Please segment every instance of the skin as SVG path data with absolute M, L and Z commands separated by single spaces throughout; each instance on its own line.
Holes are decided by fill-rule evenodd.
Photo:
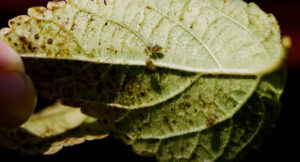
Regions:
M 27 121 L 34 111 L 36 103 L 36 92 L 34 86 L 30 77 L 25 74 L 25 69 L 21 59 L 15 51 L 0 40 L 0 127 L 17 127 L 21 125 Z
M 15 51 L 0 41 L 0 127 L 17 127 L 21 125 L 27 121 L 34 111 L 36 103 L 36 92 L 33 84 L 29 76 L 25 75 L 25 69 L 21 59 Z M 12 17 L 22 14 L 26 14 L 28 8 L 34 6 L 46 6 L 48 0 L 18 0 L 8 1 L 4 0 L 0 2 L 0 13 L 4 15 L 9 15 Z

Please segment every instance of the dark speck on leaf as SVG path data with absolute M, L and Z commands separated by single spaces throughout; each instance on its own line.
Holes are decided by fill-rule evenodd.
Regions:
M 37 41 L 39 38 L 39 34 L 35 34 L 34 37 Z
M 160 52 L 162 49 L 162 47 L 158 45 L 150 45 L 152 46 L 148 46 L 147 49 L 152 53 L 150 57 L 150 58 L 155 59 L 162 59 L 164 56 L 164 54 Z
M 104 3 L 107 7 L 107 2 L 108 1 L 104 0 Z
M 163 120 L 167 125 L 169 122 L 169 121 L 168 117 L 165 116 L 163 119 Z
M 185 106 L 189 108 L 190 106 L 191 108 L 191 103 L 187 102 L 186 101 Z
M 158 52 L 162 50 L 162 47 L 158 45 L 151 45 L 153 46 L 148 46 L 148 50 L 152 52 Z
M 141 97 L 145 97 L 147 95 L 143 92 L 140 93 Z
M 31 51 L 33 51 L 33 48 L 31 43 L 28 44 L 28 49 Z
M 23 44 L 28 44 L 28 43 L 27 39 L 23 36 L 20 36 L 19 39 Z
M 150 56 L 150 58 L 155 59 L 162 59 L 164 56 L 164 54 L 159 52 L 155 52 L 151 54 L 153 55 Z
M 217 116 L 216 115 L 212 115 L 207 119 L 206 126 L 209 127 L 210 127 L 214 125 L 216 121 Z
M 48 38 L 50 39 L 47 39 L 47 44 L 52 44 L 53 43 L 53 39 L 52 38 Z
M 147 60 L 146 62 L 146 66 L 149 70 L 154 71 L 156 71 L 156 67 L 155 66 L 151 60 Z
M 151 77 L 151 81 L 149 82 L 151 82 L 151 86 L 155 92 L 156 91 L 157 93 L 161 93 L 162 90 L 158 80 L 154 77 Z
M 14 25 L 16 23 L 14 21 L 10 21 L 9 23 L 10 25 Z
M 183 152 L 184 150 L 183 146 L 182 148 L 181 146 L 180 151 Z

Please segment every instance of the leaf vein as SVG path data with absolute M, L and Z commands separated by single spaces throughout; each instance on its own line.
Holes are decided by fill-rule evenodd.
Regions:
M 261 41 L 258 40 L 258 39 L 251 31 L 247 29 L 247 27 L 243 25 L 229 16 L 224 13 L 216 8 L 208 5 L 201 2 L 198 3 L 203 6 L 211 9 L 216 12 L 220 14 L 225 18 L 232 22 L 244 30 L 249 34 L 255 39 L 255 41 L 259 42 L 262 47 L 263 47 L 263 49 L 268 61 L 270 61 L 270 57 L 268 52 L 267 52 L 266 48 Z
M 215 55 L 210 48 L 206 45 L 204 41 L 202 40 L 195 34 L 189 29 L 183 25 L 183 24 L 167 15 L 163 13 L 157 9 L 156 9 L 152 7 L 151 8 L 152 10 L 160 14 L 164 17 L 165 17 L 176 24 L 177 25 L 179 26 L 194 37 L 208 52 L 210 55 L 214 60 L 220 70 L 223 70 L 223 68 L 219 61 L 218 60 Z

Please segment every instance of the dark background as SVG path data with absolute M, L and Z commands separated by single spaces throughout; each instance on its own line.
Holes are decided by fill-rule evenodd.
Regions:
M 275 15 L 281 27 L 283 35 L 288 35 L 292 37 L 293 43 L 290 56 L 288 60 L 288 75 L 286 88 L 282 98 L 282 110 L 278 120 L 271 136 L 266 139 L 260 149 L 251 152 L 242 160 L 246 162 L 259 161 L 299 161 L 297 153 L 300 151 L 299 138 L 299 133 L 296 132 L 299 128 L 299 117 L 298 113 L 299 105 L 298 100 L 300 91 L 299 86 L 300 80 L 299 76 L 300 72 L 300 45 L 300 0 L 251 0 L 255 2 L 264 10 Z M 108 139 L 90 142 L 69 148 L 65 148 L 60 152 L 54 155 L 48 156 L 43 156 L 27 157 L 18 152 L 7 149 L 0 146 L 0 161 L 6 161 L 5 158 L 12 160 L 50 161 L 59 160 L 70 160 L 74 159 L 79 160 L 83 159 L 87 161 L 95 160 L 100 161 L 155 161 L 155 158 L 147 158 L 136 155 L 131 151 L 131 147 L 123 144 L 109 137 Z M 8 19 L 20 14 L 26 14 L 26 8 L 37 5 L 45 5 L 47 0 L 0 0 L 0 28 L 7 26 Z

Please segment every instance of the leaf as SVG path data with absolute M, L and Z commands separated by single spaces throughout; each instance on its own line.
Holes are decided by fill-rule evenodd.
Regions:
M 251 106 L 247 106 L 247 109 L 242 109 L 240 113 L 236 115 L 233 119 L 238 121 L 234 123 L 230 142 L 225 150 L 223 156 L 218 160 L 220 161 L 237 159 L 241 159 L 248 152 L 252 149 L 257 149 L 263 142 L 266 137 L 271 134 L 273 128 L 281 109 L 280 97 L 284 88 L 285 84 L 286 72 L 284 68 L 282 68 L 271 75 L 265 76 L 263 81 L 260 85 L 256 93 L 248 102 L 253 104 Z M 246 118 L 247 120 L 242 120 Z M 261 108 L 259 109 L 255 107 Z M 238 115 L 243 114 L 245 115 Z
M 217 160 L 222 161 L 226 160 L 227 161 L 235 159 L 243 155 L 252 148 L 257 148 L 257 145 L 260 145 L 265 137 L 270 134 L 274 124 L 280 111 L 280 102 L 279 97 L 282 93 L 285 83 L 285 72 L 283 68 L 282 69 L 274 73 L 263 78 L 261 83 L 257 91 L 237 113 L 233 117 L 233 118 L 207 129 L 203 131 L 191 132 L 178 136 L 160 139 L 154 136 L 150 139 L 145 139 L 141 135 L 136 141 L 132 142 L 133 151 L 144 156 L 155 156 L 158 161 L 213 161 Z M 137 125 L 139 121 L 134 121 L 131 123 Z M 269 92 L 266 97 L 265 92 Z M 158 131 L 162 127 L 157 127 Z
M 151 107 L 166 102 L 180 94 L 193 85 L 196 81 L 201 82 L 203 74 L 210 75 L 224 74 L 241 75 L 260 75 L 275 68 L 279 68 L 285 55 L 282 49 L 279 30 L 275 20 L 271 15 L 266 15 L 254 4 L 247 4 L 241 1 L 229 1 L 225 2 L 219 1 L 145 1 L 109 1 L 106 5 L 101 1 L 72 0 L 65 2 L 49 2 L 48 8 L 36 7 L 29 9 L 28 16 L 19 16 L 9 22 L 10 28 L 5 28 L 1 30 L 0 38 L 4 40 L 18 51 L 25 60 L 27 69 L 41 93 L 48 98 L 61 100 L 66 104 L 77 107 L 84 107 L 91 103 L 127 109 L 137 109 Z M 259 77 L 251 87 L 245 87 L 248 94 L 244 94 L 236 101 L 242 104 L 251 94 L 258 83 Z M 148 65 L 160 67 L 155 73 L 144 67 Z M 273 60 L 271 64 L 266 62 L 266 58 Z M 114 13 L 124 13 L 123 18 Z M 222 54 L 211 54 L 215 50 Z M 165 2 L 168 10 L 162 8 Z M 151 44 L 146 44 L 142 41 L 147 40 Z M 200 75 L 190 72 L 202 72 Z M 272 58 L 267 54 L 272 51 Z M 153 22 L 147 19 L 152 16 Z M 225 10 L 219 11 L 222 6 Z M 227 32 L 234 29 L 236 32 Z M 186 54 L 193 55 L 189 58 Z M 208 26 L 203 25 L 206 21 Z M 131 10 L 132 6 L 136 10 Z M 60 70 L 55 69 L 59 66 Z M 140 21 L 137 25 L 133 25 Z
M 28 70 L 29 75 L 31 76 L 39 91 L 48 98 L 55 99 L 61 99 L 65 103 L 71 100 L 71 106 L 80 107 L 90 103 L 103 104 L 128 109 L 135 109 L 149 107 L 164 102 L 173 97 L 179 94 L 193 84 L 201 75 L 201 74 L 188 73 L 165 69 L 159 69 L 155 73 L 150 71 L 144 67 L 127 67 L 115 65 L 94 64 L 70 61 L 64 61 L 50 60 L 39 60 L 25 59 L 25 64 Z M 56 67 L 60 67 L 59 73 Z M 74 103 L 75 100 L 80 103 Z
M 247 4 L 240 0 L 230 0 L 226 1 L 214 0 L 209 1 L 205 0 L 170 0 L 112 0 L 104 4 L 102 0 L 69 0 L 65 2 L 49 2 L 48 8 L 34 7 L 28 10 L 29 16 L 20 16 L 10 21 L 10 27 L 2 30 L 1 39 L 12 45 L 24 57 L 37 57 L 41 58 L 75 60 L 97 63 L 104 63 L 124 65 L 145 65 L 150 58 L 155 66 L 183 71 L 216 74 L 249 74 L 254 75 L 273 71 L 281 65 L 284 58 L 279 29 L 274 17 L 263 12 L 253 3 Z M 160 58 L 156 57 L 159 52 Z
M 230 137 L 232 127 L 230 121 L 225 121 L 227 122 L 222 123 L 200 133 L 193 133 L 167 139 L 159 141 L 153 142 L 153 140 L 140 140 L 136 141 L 133 145 L 133 151 L 141 155 L 151 156 L 155 155 L 158 161 L 202 161 L 209 160 L 211 161 L 218 158 L 221 155 L 224 148 L 227 144 Z M 156 147 L 152 151 L 152 147 Z
M 0 38 L 19 52 L 23 59 L 28 73 L 32 78 L 38 90 L 45 98 L 61 100 L 63 104 L 75 107 L 81 107 L 82 112 L 98 119 L 102 131 L 109 132 L 125 143 L 132 145 L 134 151 L 144 156 L 154 156 L 160 161 L 202 161 L 229 160 L 242 157 L 245 152 L 260 143 L 266 129 L 269 133 L 280 107 L 279 99 L 284 86 L 284 61 L 287 55 L 282 46 L 278 24 L 272 14 L 264 14 L 254 3 L 248 4 L 240 0 L 108 0 L 67 0 L 69 1 L 50 2 L 46 8 L 36 7 L 29 9 L 28 16 L 19 16 L 9 21 L 9 28 L 3 28 L 0 32 Z M 64 144 L 58 141 L 58 149 Z M 93 124 L 90 128 L 98 130 Z M 32 147 L 40 146 L 33 143 Z M 74 123 L 81 122 L 77 119 Z
M 141 109 L 130 111 L 126 119 L 123 120 L 118 123 L 118 131 L 122 132 L 122 134 L 127 134 L 124 140 L 129 142 L 136 139 L 138 137 L 144 139 L 152 138 L 161 139 L 165 138 L 203 130 L 209 127 L 232 117 L 248 99 L 252 94 L 260 80 L 253 77 L 211 76 L 203 76 L 188 89 L 179 95 L 164 103 L 145 109 Z
M 18 128 L 10 129 L 0 128 L 0 144 L 14 150 L 19 150 L 28 154 L 53 154 L 59 151 L 64 147 L 76 145 L 82 143 L 87 140 L 93 140 L 105 138 L 108 134 L 100 128 L 95 119 L 84 115 L 77 109 L 61 105 L 58 103 L 54 105 L 45 109 L 41 112 L 33 115 L 25 124 Z

